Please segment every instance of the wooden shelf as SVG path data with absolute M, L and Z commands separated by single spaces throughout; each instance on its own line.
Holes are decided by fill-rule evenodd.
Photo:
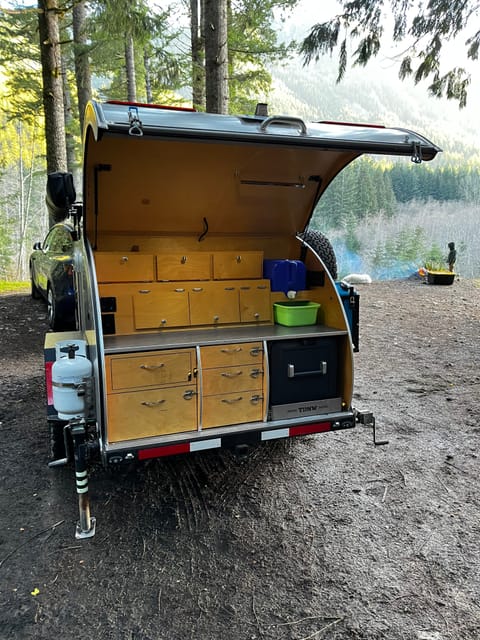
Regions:
M 151 334 L 111 336 L 104 336 L 104 346 L 106 354 L 124 353 L 139 351 L 144 351 L 169 348 L 182 348 L 200 345 L 204 346 L 237 342 L 247 342 L 262 340 L 285 340 L 295 338 L 308 338 L 324 336 L 336 336 L 347 335 L 348 331 L 335 329 L 324 325 L 315 325 L 299 327 L 287 327 L 279 325 L 263 325 L 259 326 L 223 327 L 187 331 L 170 331 L 163 334 L 158 332 Z

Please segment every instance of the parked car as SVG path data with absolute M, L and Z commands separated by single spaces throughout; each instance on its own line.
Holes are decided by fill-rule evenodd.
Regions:
M 75 299 L 73 275 L 73 249 L 74 229 L 70 224 L 63 222 L 53 226 L 48 233 L 43 243 L 39 242 L 35 243 L 30 259 L 31 294 L 33 298 L 44 298 L 47 303 L 49 327 L 56 331 L 68 330 L 75 328 Z

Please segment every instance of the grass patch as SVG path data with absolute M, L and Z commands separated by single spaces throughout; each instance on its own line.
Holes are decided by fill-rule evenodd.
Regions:
M 30 281 L 4 281 L 0 280 L 0 294 L 4 293 L 21 292 L 25 292 L 29 291 L 30 287 Z

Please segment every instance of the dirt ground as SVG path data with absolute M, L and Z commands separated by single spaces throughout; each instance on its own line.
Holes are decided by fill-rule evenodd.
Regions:
M 78 514 L 72 469 L 48 469 L 42 348 L 46 322 L 45 306 L 24 293 L 0 296 L 0 639 L 11 640 L 84 637 L 90 640 L 305 640 L 309 639 L 472 640 L 480 638 L 480 501 L 479 488 L 480 288 L 473 281 L 457 281 L 451 286 L 435 286 L 407 280 L 358 286 L 361 296 L 361 348 L 356 357 L 356 406 L 375 412 L 379 438 L 389 439 L 389 446 L 373 447 L 371 430 L 360 426 L 354 430 L 267 444 L 239 462 L 229 452 L 193 454 L 154 462 L 134 472 L 112 475 L 100 468 L 93 468 L 90 481 L 92 512 L 97 517 L 97 535 L 89 541 L 75 541 L 74 532 Z

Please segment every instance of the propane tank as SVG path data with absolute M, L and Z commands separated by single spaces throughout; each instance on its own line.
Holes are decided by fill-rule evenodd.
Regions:
M 92 374 L 92 363 L 85 356 L 75 354 L 79 349 L 78 344 L 70 343 L 64 346 L 60 346 L 58 350 L 62 355 L 53 363 L 52 372 L 53 402 L 59 418 L 63 420 L 69 420 L 86 417 L 86 388 L 88 381 Z

